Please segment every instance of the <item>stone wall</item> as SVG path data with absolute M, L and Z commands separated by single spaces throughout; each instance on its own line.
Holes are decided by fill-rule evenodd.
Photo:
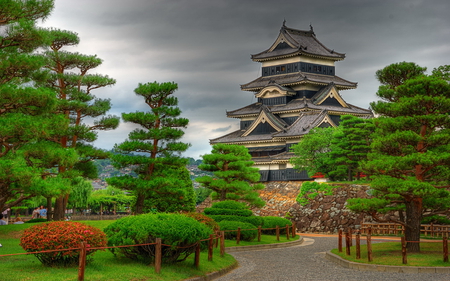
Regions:
M 299 232 L 303 232 L 336 233 L 340 228 L 345 229 L 349 227 L 358 228 L 365 219 L 370 221 L 370 219 L 361 214 L 356 214 L 346 208 L 346 200 L 350 198 L 368 198 L 367 190 L 368 186 L 333 184 L 337 186 L 333 191 L 333 195 L 325 195 L 320 193 L 306 205 L 302 206 L 297 203 L 293 204 L 289 211 L 293 221 L 296 225 Z
M 369 218 L 365 218 L 364 215 L 356 214 L 346 208 L 346 200 L 349 198 L 367 198 L 367 186 L 342 184 L 332 184 L 337 186 L 332 195 L 328 196 L 320 194 L 304 206 L 300 206 L 296 201 L 302 182 L 300 181 L 282 182 L 271 182 L 265 183 L 266 188 L 259 192 L 262 199 L 267 202 L 263 208 L 253 208 L 254 215 L 265 216 L 271 216 L 288 217 L 295 223 L 299 232 L 336 233 L 339 228 L 358 227 L 362 223 L 364 219 L 369 220 Z M 206 207 L 210 207 L 212 202 L 210 198 L 197 207 L 197 212 L 202 212 Z

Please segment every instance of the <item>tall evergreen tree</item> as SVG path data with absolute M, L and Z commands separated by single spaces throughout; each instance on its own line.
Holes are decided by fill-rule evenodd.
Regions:
M 337 167 L 335 171 L 330 171 L 330 176 L 341 176 L 344 171 L 347 175 L 347 180 L 352 182 L 354 173 L 359 181 L 361 173 L 360 166 L 361 162 L 367 159 L 368 152 L 370 152 L 371 136 L 374 131 L 374 127 L 372 120 L 359 118 L 351 115 L 345 115 L 341 117 L 340 127 L 342 129 L 335 133 L 333 137 L 330 155 L 330 165 Z
M 376 95 L 382 100 L 371 103 L 372 109 L 381 116 L 375 119 L 376 130 L 372 145 L 372 151 L 363 167 L 373 177 L 372 186 L 374 198 L 370 199 L 350 199 L 348 207 L 355 211 L 363 211 L 369 213 L 378 221 L 383 221 L 377 214 L 391 210 L 406 214 L 399 219 L 389 218 L 389 222 L 394 222 L 404 225 L 408 252 L 420 252 L 420 224 L 423 216 L 448 213 L 450 205 L 449 183 L 450 179 L 450 85 L 446 80 L 439 76 L 423 74 L 426 69 L 412 63 L 403 62 L 390 65 L 377 72 L 377 78 L 382 83 Z
M 172 95 L 178 88 L 178 84 L 171 82 L 161 83 L 153 82 L 139 85 L 135 90 L 136 95 L 143 97 L 145 102 L 150 108 L 149 112 L 122 113 L 123 121 L 136 124 L 140 126 L 129 134 L 127 140 L 115 147 L 117 153 L 112 156 L 113 164 L 118 168 L 131 167 L 139 177 L 133 177 L 129 175 L 107 179 L 108 183 L 116 187 L 133 191 L 136 196 L 135 211 L 138 215 L 149 209 L 156 209 L 160 211 L 192 210 L 195 206 L 195 198 L 192 183 L 187 181 L 186 172 L 187 159 L 181 157 L 181 153 L 187 150 L 190 145 L 179 141 L 184 134 L 183 128 L 187 127 L 189 120 L 185 118 L 180 118 L 181 110 L 177 107 L 178 99 Z M 165 203 L 170 201 L 170 205 Z
M 95 89 L 107 87 L 115 84 L 115 80 L 105 75 L 89 73 L 100 65 L 103 61 L 95 55 L 84 55 L 63 50 L 63 48 L 79 44 L 79 36 L 73 32 L 55 29 L 48 29 L 46 33 L 48 44 L 44 54 L 45 62 L 44 71 L 41 77 L 45 77 L 45 81 L 40 85 L 52 88 L 58 99 L 58 106 L 55 113 L 63 115 L 68 122 L 66 128 L 56 137 L 51 139 L 63 148 L 73 148 L 78 152 L 79 158 L 76 164 L 67 166 L 59 164 L 57 166 L 59 175 L 73 179 L 72 184 L 75 185 L 83 181 L 76 179 L 78 176 L 91 177 L 95 174 L 95 168 L 91 160 L 108 157 L 105 151 L 95 148 L 89 144 L 97 139 L 96 131 L 114 129 L 119 125 L 119 117 L 106 115 L 111 106 L 110 99 L 97 99 L 93 93 Z M 53 220 L 63 220 L 70 190 L 56 199 Z M 87 123 L 86 118 L 94 118 L 93 124 Z
M 213 172 L 213 176 L 205 176 L 197 178 L 196 181 L 200 183 L 205 187 L 213 191 L 212 198 L 220 201 L 229 200 L 240 200 L 245 201 L 251 205 L 258 207 L 262 207 L 266 204 L 259 196 L 257 190 L 263 189 L 265 185 L 258 183 L 260 176 L 257 168 L 252 167 L 254 163 L 251 159 L 251 155 L 248 153 L 248 149 L 244 146 L 227 144 L 214 144 L 211 154 L 203 155 L 203 162 L 198 168 L 205 171 Z
M 35 87 L 32 82 L 34 74 L 43 66 L 44 61 L 42 57 L 31 53 L 37 48 L 43 46 L 45 42 L 45 34 L 39 29 L 35 27 L 35 20 L 47 17 L 53 8 L 53 1 L 49 0 L 23 1 L 1 0 L 0 21 L 2 28 L 2 33 L 0 37 L 0 211 L 19 204 L 28 198 L 38 195 L 57 194 L 64 189 L 65 181 L 59 177 L 50 177 L 46 179 L 47 175 L 51 173 L 48 169 L 55 162 L 62 162 L 72 165 L 75 158 L 73 151 L 60 149 L 45 140 L 56 136 L 65 124 L 65 120 L 58 115 L 52 114 L 57 105 L 57 101 L 52 91 L 43 87 Z

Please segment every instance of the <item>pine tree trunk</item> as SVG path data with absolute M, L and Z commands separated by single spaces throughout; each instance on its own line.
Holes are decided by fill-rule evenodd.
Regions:
M 55 199 L 55 206 L 54 210 L 53 219 L 55 221 L 59 221 L 63 220 L 64 216 L 64 200 L 65 196 L 63 195 Z
M 420 252 L 420 229 L 422 214 L 422 198 L 415 198 L 410 201 L 406 201 L 406 219 L 405 236 L 407 243 L 407 251 L 411 253 L 416 253 Z
M 145 194 L 141 193 L 138 193 L 137 196 L 135 208 L 135 213 L 138 215 L 143 213 L 144 206 Z
M 47 221 L 52 221 L 53 219 L 52 201 L 52 197 L 48 197 L 46 198 L 47 200 Z

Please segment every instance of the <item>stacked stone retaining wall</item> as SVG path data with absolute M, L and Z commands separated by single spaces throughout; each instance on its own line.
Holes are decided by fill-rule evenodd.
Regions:
M 335 233 L 341 228 L 345 229 L 349 227 L 359 227 L 365 219 L 370 221 L 370 219 L 360 214 L 356 214 L 346 208 L 348 198 L 368 198 L 367 190 L 367 186 L 348 184 L 331 184 L 336 186 L 332 195 L 325 195 L 320 193 L 306 205 L 302 206 L 296 202 L 296 198 L 299 193 L 302 181 L 284 181 L 280 182 L 271 182 L 265 183 L 266 187 L 259 191 L 261 197 L 267 204 L 261 208 L 252 208 L 255 215 L 264 216 L 272 216 L 285 217 L 291 219 L 296 225 L 299 232 L 304 232 Z M 212 203 L 211 199 L 209 198 L 196 208 L 198 212 L 202 212 L 206 207 L 210 207 Z

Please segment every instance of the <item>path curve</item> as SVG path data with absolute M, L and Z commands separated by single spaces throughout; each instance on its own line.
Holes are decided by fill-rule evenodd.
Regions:
M 325 258 L 325 252 L 330 250 L 336 247 L 337 237 L 321 237 L 302 235 L 305 241 L 300 245 L 287 248 L 247 251 L 231 253 L 239 263 L 239 267 L 227 274 L 214 280 L 219 281 L 282 281 L 287 280 L 291 281 L 295 280 L 308 281 L 407 281 L 416 280 L 439 281 L 450 281 L 450 274 L 431 273 L 420 273 L 416 274 L 408 273 L 370 272 L 359 271 L 342 267 L 330 261 Z

